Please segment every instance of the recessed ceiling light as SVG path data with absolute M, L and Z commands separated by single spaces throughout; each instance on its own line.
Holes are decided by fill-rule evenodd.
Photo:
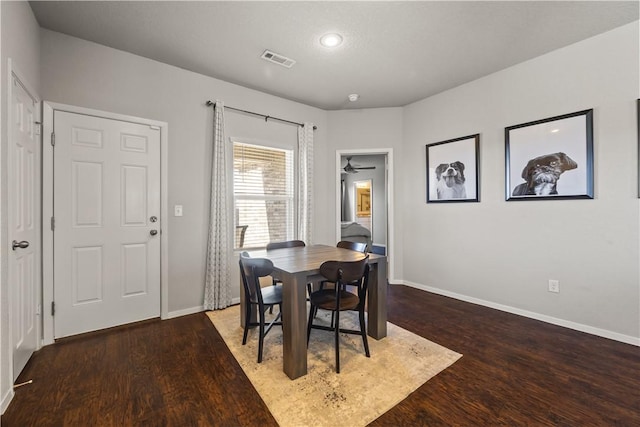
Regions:
M 555 133 L 559 132 L 560 129 L 553 129 L 552 128 L 551 133 Z
M 359 95 L 357 94 L 352 94 L 348 95 L 349 102 L 354 102 L 358 100 L 359 99 Z
M 336 33 L 330 33 L 321 37 L 320 40 L 321 45 L 325 47 L 334 47 L 338 46 L 342 43 L 343 39 L 342 36 Z

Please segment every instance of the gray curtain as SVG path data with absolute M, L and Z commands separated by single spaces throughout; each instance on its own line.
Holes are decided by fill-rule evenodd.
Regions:
M 210 211 L 204 300 L 204 309 L 209 310 L 221 309 L 230 305 L 232 300 L 231 293 L 229 255 L 231 244 L 229 214 L 229 201 L 232 199 L 227 182 L 227 145 L 224 136 L 224 104 L 217 100 L 214 107 L 214 123 L 213 154 L 211 179 Z
M 313 197 L 312 193 L 313 181 L 313 124 L 309 123 L 303 125 L 298 127 L 298 152 L 299 176 L 298 215 L 298 239 L 303 240 L 307 245 L 312 244 L 312 229 Z

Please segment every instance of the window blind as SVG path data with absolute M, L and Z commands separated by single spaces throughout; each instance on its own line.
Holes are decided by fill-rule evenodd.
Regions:
M 279 241 L 293 239 L 295 221 L 294 208 L 294 173 L 293 150 L 287 150 L 243 143 L 233 142 L 234 190 L 234 218 L 236 226 L 247 226 L 243 241 L 237 232 L 234 244 L 235 249 L 264 247 L 269 241 Z

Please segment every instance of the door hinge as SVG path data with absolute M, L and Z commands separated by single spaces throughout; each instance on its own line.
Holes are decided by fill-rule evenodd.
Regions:
M 55 303 L 53 300 L 51 303 L 51 315 L 54 316 L 55 314 Z
M 55 217 L 51 217 L 51 231 L 55 231 Z
M 38 121 L 34 122 L 35 126 L 35 135 L 41 135 L 42 125 L 42 123 Z
M 55 146 L 55 134 L 53 131 L 51 134 L 51 145 L 54 146 Z

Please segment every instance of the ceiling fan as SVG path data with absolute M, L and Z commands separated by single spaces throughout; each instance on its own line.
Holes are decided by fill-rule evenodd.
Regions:
M 375 166 L 363 167 L 359 167 L 351 165 L 350 161 L 353 157 L 347 157 L 347 163 L 345 167 L 342 169 L 347 173 L 351 174 L 356 173 L 360 170 L 370 170 L 375 169 Z

